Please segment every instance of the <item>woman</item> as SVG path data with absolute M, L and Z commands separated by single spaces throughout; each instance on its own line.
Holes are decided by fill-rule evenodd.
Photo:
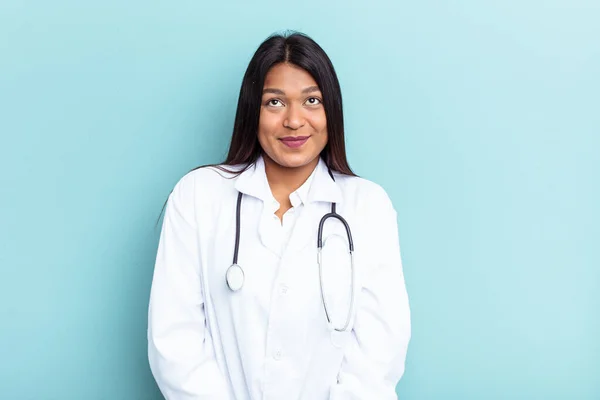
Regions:
M 256 50 L 243 79 L 228 157 L 222 165 L 199 168 L 182 177 L 169 197 L 156 260 L 149 310 L 149 362 L 156 381 L 166 399 L 396 399 L 395 386 L 402 375 L 410 333 L 409 305 L 404 283 L 397 232 L 396 213 L 383 188 L 353 174 L 346 160 L 341 93 L 335 70 L 326 54 L 313 40 L 301 34 L 271 36 Z M 333 216 L 321 224 L 322 216 L 334 212 Z

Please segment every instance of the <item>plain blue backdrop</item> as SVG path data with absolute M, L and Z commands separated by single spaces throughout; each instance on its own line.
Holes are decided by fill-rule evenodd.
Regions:
M 541 399 L 600 400 L 600 2 L 595 0 L 362 2 L 170 1 L 57 1 L 0 0 L 0 398 L 10 400 L 152 400 L 161 398 L 149 370 L 146 353 L 146 311 L 159 230 L 154 224 L 175 181 L 196 165 L 221 161 L 226 151 L 242 76 L 256 46 L 272 32 L 288 28 L 308 33 L 326 49 L 338 72 L 344 94 L 349 158 L 357 173 L 384 185 L 397 208 L 404 266 L 413 314 L 413 334 L 405 375 L 397 388 L 401 400 Z

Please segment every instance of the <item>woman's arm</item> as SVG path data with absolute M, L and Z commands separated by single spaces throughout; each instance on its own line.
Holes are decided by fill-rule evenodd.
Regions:
M 194 181 L 185 176 L 175 187 L 169 198 L 164 219 L 156 261 L 150 299 L 148 325 L 148 350 L 150 366 L 155 379 L 163 395 L 169 400 L 229 399 L 226 381 L 216 362 L 210 333 L 206 327 L 204 304 L 200 275 L 200 261 L 197 237 L 197 228 L 194 216 Z
M 403 375 L 407 349 L 411 334 L 409 303 L 405 285 L 400 254 L 396 214 L 388 195 L 378 186 L 372 199 L 368 217 L 369 237 L 367 260 L 372 261 L 362 273 L 364 278 L 354 325 L 336 385 L 331 389 L 330 400 L 371 399 L 383 400 L 396 399 L 395 386 Z

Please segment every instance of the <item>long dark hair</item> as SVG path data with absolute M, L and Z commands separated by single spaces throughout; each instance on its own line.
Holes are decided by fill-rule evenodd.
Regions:
M 210 166 L 229 173 L 229 177 L 235 177 L 253 165 L 262 152 L 257 134 L 264 82 L 268 71 L 277 64 L 282 63 L 293 64 L 307 71 L 316 82 L 323 95 L 323 102 L 327 123 L 328 142 L 320 155 L 330 170 L 346 175 L 355 176 L 348 163 L 346 155 L 342 99 L 341 88 L 334 68 L 327 54 L 315 41 L 305 34 L 297 32 L 286 32 L 271 35 L 258 48 L 251 59 L 244 75 L 238 100 L 233 132 L 226 159 L 219 165 L 203 165 L 192 170 Z M 241 166 L 244 168 L 233 170 L 226 167 Z

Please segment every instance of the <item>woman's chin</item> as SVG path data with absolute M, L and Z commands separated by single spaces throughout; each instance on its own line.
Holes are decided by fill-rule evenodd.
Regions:
M 311 164 L 318 158 L 318 155 L 314 156 L 311 154 L 303 154 L 300 153 L 296 154 L 281 154 L 273 160 L 275 163 L 282 167 L 294 169 L 295 168 L 301 168 Z

